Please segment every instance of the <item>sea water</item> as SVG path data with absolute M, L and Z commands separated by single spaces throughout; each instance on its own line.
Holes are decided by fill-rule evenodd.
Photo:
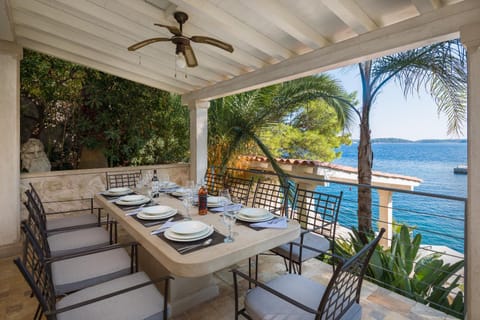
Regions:
M 467 175 L 454 174 L 452 169 L 458 165 L 467 164 L 467 144 L 452 142 L 413 142 L 409 143 L 373 143 L 372 148 L 374 153 L 373 170 L 415 177 L 424 180 L 413 190 L 422 192 L 459 197 L 467 197 Z M 465 203 L 461 201 L 456 201 L 398 193 L 393 194 L 393 218 L 396 223 L 403 223 L 416 228 L 414 232 L 422 234 L 422 244 L 443 245 L 464 253 L 464 225 Z M 356 226 L 357 198 L 356 188 L 337 185 L 332 184 L 327 188 L 333 191 L 343 190 L 344 194 L 339 220 L 341 224 L 349 227 Z M 355 143 L 350 146 L 342 146 L 342 157 L 333 162 L 357 168 L 357 149 L 358 145 Z M 378 195 L 373 191 L 373 217 L 378 219 Z

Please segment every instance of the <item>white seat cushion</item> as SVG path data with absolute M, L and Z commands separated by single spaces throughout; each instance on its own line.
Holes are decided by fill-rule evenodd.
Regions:
M 129 274 L 131 270 L 131 260 L 125 249 L 121 248 L 96 253 L 54 262 L 51 266 L 52 274 L 52 279 L 56 295 L 59 295 L 77 290 Z
M 87 213 L 87 214 L 76 215 L 74 216 L 48 217 L 46 222 L 47 226 L 47 230 L 50 231 L 61 228 L 65 228 L 69 227 L 87 225 L 98 224 L 98 216 L 94 214 Z M 64 230 L 60 232 L 65 232 Z M 69 232 L 71 231 L 66 231 Z
M 134 290 L 75 309 L 58 314 L 57 319 L 81 320 L 86 319 L 119 320 L 123 319 L 127 320 L 134 319 L 163 319 L 163 307 L 164 299 L 154 285 L 149 285 L 144 287 Z M 148 276 L 143 272 L 133 274 L 78 291 L 60 300 L 56 305 L 57 309 L 69 306 L 90 299 L 139 284 L 150 280 Z
M 110 244 L 110 236 L 108 231 L 101 227 L 90 228 L 80 229 L 73 231 L 52 234 L 47 238 L 51 254 L 52 257 L 62 255 L 74 253 L 85 250 L 87 250 L 105 246 Z
M 307 246 L 315 248 L 320 251 L 324 252 L 328 251 L 330 247 L 330 243 L 328 239 L 320 235 L 311 232 L 304 235 L 304 240 L 303 244 Z M 284 257 L 289 258 L 290 256 L 290 242 L 270 250 L 273 252 Z M 320 253 L 304 248 L 303 247 L 302 254 L 302 262 L 312 258 L 318 256 Z M 300 249 L 300 245 L 293 245 L 292 250 L 292 257 L 293 261 L 299 262 Z M 300 244 L 300 237 L 291 242 L 295 243 Z
M 264 290 L 257 287 L 248 292 L 245 298 L 245 307 L 248 314 L 253 320 L 267 319 L 278 320 L 311 319 L 315 319 L 315 314 L 307 312 Z M 297 301 L 315 310 L 317 310 L 325 290 L 325 286 L 299 275 L 293 274 L 286 274 L 275 279 L 267 283 L 268 286 Z M 352 319 L 361 319 L 361 306 L 355 303 L 341 319 L 343 320 Z

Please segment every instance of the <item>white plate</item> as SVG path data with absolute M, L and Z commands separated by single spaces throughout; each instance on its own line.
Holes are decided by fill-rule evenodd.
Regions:
M 208 227 L 203 233 L 196 235 L 193 238 L 191 235 L 187 236 L 178 234 L 173 232 L 171 228 L 167 229 L 164 233 L 164 235 L 167 239 L 178 242 L 191 242 L 199 240 L 206 238 L 212 234 L 213 234 L 214 230 L 214 228 L 212 227 Z
M 140 212 L 137 214 L 137 218 L 144 220 L 159 220 L 168 218 L 173 216 L 178 212 L 177 209 L 173 209 L 169 212 L 168 212 L 165 214 L 154 216 L 156 215 L 146 215 L 142 213 L 144 212 Z
M 146 197 L 143 198 L 137 201 L 123 201 L 119 199 L 120 200 L 115 201 L 116 204 L 124 206 L 132 206 L 144 204 L 150 202 L 150 198 Z
M 153 215 L 155 216 L 162 215 L 166 214 L 170 212 L 175 209 L 168 206 L 162 205 L 154 205 L 156 206 L 152 206 L 143 208 L 142 209 L 141 211 L 143 215 Z
M 169 182 L 167 183 L 162 183 L 160 184 L 160 188 L 166 189 L 173 188 L 177 187 L 177 184 L 173 182 Z
M 103 192 L 102 194 L 109 196 L 119 196 L 128 194 L 132 192 L 132 191 L 130 188 L 126 187 L 120 187 L 118 188 L 112 188 Z
M 127 195 L 120 198 L 119 199 L 120 201 L 125 202 L 136 202 L 142 200 L 146 198 L 144 195 Z
M 170 193 L 173 195 L 176 196 L 185 196 L 188 192 L 187 190 L 183 189 L 178 189 Z
M 205 230 L 210 227 L 206 224 L 202 222 L 198 221 L 192 221 L 187 221 L 181 222 L 176 224 L 170 228 L 174 233 L 181 235 L 191 235 L 198 234 L 205 231 Z
M 230 202 L 225 197 L 219 196 L 208 196 L 207 200 L 207 204 L 216 205 L 223 205 L 224 200 Z
M 249 222 L 262 222 L 270 220 L 274 218 L 274 215 L 270 213 L 271 214 L 265 215 L 267 216 L 261 217 L 253 218 L 241 215 L 242 214 L 237 214 L 237 219 L 242 221 Z
M 263 208 L 250 208 L 246 207 L 248 208 L 242 208 L 238 213 L 245 217 L 252 218 L 258 218 L 263 217 L 269 214 L 270 213 L 267 209 Z

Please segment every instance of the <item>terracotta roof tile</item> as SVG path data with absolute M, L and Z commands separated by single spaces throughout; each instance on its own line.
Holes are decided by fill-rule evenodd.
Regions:
M 349 173 L 357 173 L 357 169 L 353 167 L 314 160 L 295 159 L 281 158 L 276 158 L 276 161 L 281 164 L 288 164 L 300 166 L 321 167 Z M 373 176 L 389 178 L 400 179 L 416 182 L 422 182 L 422 180 L 416 177 L 402 175 L 377 171 L 372 171 Z M 264 162 L 268 162 L 268 158 L 263 156 L 253 155 L 244 155 L 239 158 L 249 161 Z

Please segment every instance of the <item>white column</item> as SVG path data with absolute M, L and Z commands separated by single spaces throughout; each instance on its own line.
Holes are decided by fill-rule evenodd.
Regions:
M 20 98 L 20 81 L 19 64 L 22 57 L 22 48 L 14 43 L 0 40 L 0 127 L 2 131 L 0 138 L 1 153 L 0 154 L 0 201 L 1 205 L 0 216 L 0 247 L 16 243 L 19 239 L 20 207 Z
M 208 148 L 207 144 L 208 134 L 208 109 L 210 104 L 209 101 L 194 101 L 188 103 L 190 114 L 190 178 L 197 182 L 203 180 L 208 164 Z
M 393 193 L 391 191 L 378 189 L 377 191 L 379 198 L 379 228 L 385 228 L 386 231 L 383 237 L 380 241 L 380 245 L 387 249 L 391 244 L 391 240 L 393 236 L 392 226 L 393 222 L 392 211 L 392 197 Z
M 468 144 L 468 194 L 466 224 L 465 236 L 466 246 L 466 277 L 465 281 L 467 293 L 466 296 L 466 307 L 467 313 L 466 318 L 471 319 L 480 319 L 480 52 L 479 48 L 480 44 L 480 23 L 462 27 L 460 31 L 461 36 L 461 40 L 467 49 L 468 71 L 468 96 L 467 100 L 468 110 L 467 116 Z

